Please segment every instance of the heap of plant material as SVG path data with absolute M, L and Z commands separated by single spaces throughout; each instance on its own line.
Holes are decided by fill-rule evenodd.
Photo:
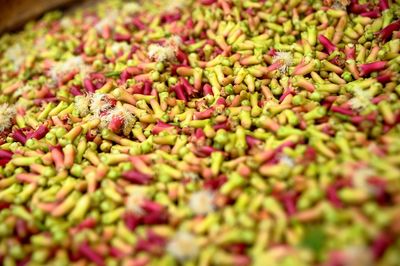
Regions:
M 27 24 L 22 32 L 2 35 L 0 44 L 0 264 L 5 265 L 217 265 L 321 265 L 325 266 L 376 265 L 400 265 L 400 82 L 400 5 L 398 1 L 374 0 L 253 1 L 249 0 L 145 1 L 141 4 L 114 0 L 75 10 L 69 13 L 51 12 L 38 21 Z

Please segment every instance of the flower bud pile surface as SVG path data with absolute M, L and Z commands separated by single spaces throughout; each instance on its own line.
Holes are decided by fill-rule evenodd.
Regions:
M 398 0 L 323 0 L 255 1 L 247 0 L 149 1 L 129 2 L 110 0 L 64 12 L 52 11 L 35 22 L 28 23 L 22 31 L 0 36 L 0 264 L 8 266 L 19 265 L 172 265 L 303 266 L 400 265 L 400 75 L 400 4 Z

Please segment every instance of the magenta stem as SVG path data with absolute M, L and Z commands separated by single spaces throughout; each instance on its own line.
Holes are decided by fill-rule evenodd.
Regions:
M 1 158 L 0 161 L 0 166 L 4 166 L 12 159 L 10 158 Z
M 177 84 L 177 85 L 173 87 L 174 92 L 175 90 L 176 96 L 179 100 L 183 100 L 183 101 L 187 102 L 187 100 L 186 96 L 183 91 L 183 85 L 181 84 Z
M 350 10 L 352 13 L 359 14 L 364 12 L 368 12 L 369 8 L 369 5 L 367 4 L 360 4 L 359 5 L 358 0 L 352 0 L 350 6 Z
M 200 0 L 200 3 L 203 5 L 210 5 L 217 2 L 217 0 Z
M 128 212 L 124 214 L 123 218 L 124 222 L 127 227 L 128 228 L 133 231 L 139 224 L 139 217 L 137 217 L 132 213 Z
M 349 109 L 344 108 L 339 106 L 332 106 L 330 110 L 333 112 L 339 113 L 345 115 L 351 116 L 353 115 L 353 111 Z
M 49 131 L 49 129 L 44 125 L 40 125 L 37 130 L 32 133 L 29 133 L 27 136 L 28 139 L 33 138 L 37 139 L 38 140 L 42 139 Z
M 260 144 L 261 142 L 260 140 L 256 138 L 249 135 L 246 135 L 246 142 L 248 146 L 253 147 L 254 147 Z
M 390 24 L 380 31 L 378 33 L 382 41 L 387 41 L 392 35 L 394 31 L 396 31 L 400 30 L 400 20 L 398 20 Z
M 204 129 L 199 128 L 197 129 L 196 130 L 194 135 L 197 140 L 204 138 L 205 138 L 205 134 L 203 130 Z
M 72 86 L 70 89 L 70 93 L 74 96 L 76 96 L 83 95 L 83 94 L 77 86 Z
M 379 8 L 382 12 L 383 11 L 387 9 L 389 9 L 389 2 L 386 0 L 380 0 L 379 3 Z
M 184 52 L 179 49 L 178 50 L 176 54 L 176 57 L 179 62 L 183 65 L 187 66 L 189 62 L 188 56 Z
M 122 42 L 124 41 L 129 42 L 131 38 L 132 37 L 128 34 L 124 35 L 117 33 L 114 36 L 114 40 L 118 42 Z
M 88 92 L 93 93 L 96 91 L 96 87 L 95 86 L 90 79 L 86 78 L 85 80 L 84 78 L 84 87 Z
M 355 52 L 356 52 L 355 46 L 346 46 L 344 52 L 346 56 L 346 58 L 347 60 L 352 59 L 354 60 L 356 56 Z
M 79 248 L 79 252 L 84 256 L 94 263 L 99 266 L 105 266 L 103 258 L 98 254 L 85 242 L 81 244 Z
M 123 178 L 135 184 L 137 184 L 142 185 L 147 184 L 151 181 L 151 177 L 148 175 L 142 173 L 135 170 L 129 170 L 131 171 L 124 172 L 122 175 Z
M 224 130 L 230 131 L 230 127 L 228 123 L 225 121 L 226 122 L 222 122 L 215 125 L 212 127 L 216 130 L 221 129 L 226 129 Z
M 225 98 L 221 97 L 219 97 L 216 102 L 217 105 L 222 105 L 227 106 L 227 104 Z
M 161 21 L 163 23 L 171 23 L 177 21 L 181 18 L 181 14 L 178 12 L 174 12 L 176 13 L 171 13 L 165 14 L 162 16 Z
M 287 88 L 284 92 L 279 99 L 280 102 L 282 102 L 287 96 L 293 92 L 294 91 L 290 88 Z
M 361 76 L 365 76 L 371 73 L 372 72 L 379 71 L 385 69 L 387 66 L 387 62 L 385 61 L 377 61 L 375 62 L 369 63 L 360 65 L 359 67 L 361 71 L 360 74 Z
M 281 60 L 279 60 L 277 61 L 269 66 L 268 66 L 267 70 L 269 71 L 267 72 L 271 72 L 274 71 L 278 69 L 282 66 L 282 64 Z
M 152 86 L 152 82 L 149 80 L 145 80 L 144 83 L 144 87 L 143 94 L 145 95 L 149 95 L 151 94 Z
M 87 218 L 81 222 L 77 227 L 78 230 L 81 230 L 87 228 L 94 228 L 96 225 L 96 220 L 93 218 Z
M 286 193 L 282 198 L 283 203 L 285 207 L 287 214 L 290 216 L 294 215 L 297 211 L 296 206 L 296 196 L 292 193 Z
M 371 10 L 373 11 L 369 11 L 361 13 L 360 15 L 364 17 L 374 18 L 378 18 L 380 15 L 379 11 L 375 10 Z
M 383 232 L 375 239 L 372 245 L 372 251 L 375 259 L 378 259 L 382 257 L 389 246 L 393 243 L 394 239 L 388 234 Z
M 162 212 L 164 211 L 164 207 L 161 205 L 155 202 L 149 200 L 145 200 L 142 205 L 141 207 L 148 212 L 155 212 L 157 213 Z
M 203 119 L 210 118 L 214 113 L 214 108 L 212 107 L 204 111 L 200 112 L 196 112 L 194 115 L 196 119 Z
M 377 78 L 378 82 L 379 82 L 383 84 L 384 84 L 388 83 L 392 81 L 392 74 L 389 72 L 383 73 L 381 72 Z
M 25 145 L 27 138 L 24 133 L 23 133 L 21 129 L 16 129 L 12 134 L 12 138 L 16 141 L 17 141 L 23 144 L 24 145 Z
M 118 116 L 114 116 L 111 120 L 108 126 L 109 129 L 114 132 L 118 132 L 123 125 L 124 124 L 124 120 L 123 118 Z
M 205 156 L 210 156 L 212 152 L 214 152 L 218 150 L 210 146 L 203 146 L 199 148 L 198 151 L 200 153 Z
M 154 134 L 158 134 L 164 130 L 168 128 L 170 128 L 174 126 L 163 122 L 159 120 L 155 126 L 153 127 L 152 132 Z
M 140 30 L 142 30 L 146 29 L 146 25 L 139 19 L 141 18 L 135 17 L 133 18 L 132 19 L 132 24 Z
M 333 185 L 331 185 L 327 188 L 326 195 L 328 199 L 332 204 L 334 206 L 337 208 L 341 208 L 342 207 L 342 203 L 339 198 L 337 194 L 337 191 L 335 186 Z
M 5 158 L 7 159 L 12 157 L 13 153 L 10 151 L 0 149 L 0 159 L 5 159 Z
M 327 39 L 324 35 L 320 34 L 318 37 L 319 42 L 322 44 L 329 54 L 331 53 L 337 49 L 335 45 L 328 40 L 330 39 Z
M 376 97 L 374 97 L 371 101 L 371 103 L 376 104 L 377 104 L 382 101 L 387 99 L 388 97 L 388 95 L 382 94 L 384 95 L 380 95 Z
M 190 96 L 194 94 L 194 90 L 195 90 L 193 86 L 190 84 L 188 80 L 182 77 L 180 79 L 181 83 L 183 86 L 187 94 Z

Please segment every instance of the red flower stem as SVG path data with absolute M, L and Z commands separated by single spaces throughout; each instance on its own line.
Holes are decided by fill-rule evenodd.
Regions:
M 84 86 L 87 91 L 91 93 L 93 93 L 97 90 L 96 89 L 94 85 L 90 79 L 86 78 L 85 80 L 84 78 Z
M 190 84 L 188 80 L 182 77 L 180 79 L 181 83 L 183 86 L 186 92 L 189 96 L 193 95 L 194 91 L 194 87 Z
M 12 134 L 12 138 L 16 141 L 22 143 L 24 145 L 25 145 L 27 138 L 24 133 L 23 133 L 21 129 L 16 129 Z
M 149 183 L 151 179 L 151 176 L 144 174 L 135 170 L 131 170 L 122 174 L 122 177 L 127 180 L 135 184 L 143 185 Z
M 176 96 L 179 100 L 183 100 L 183 101 L 187 102 L 187 100 L 186 96 L 183 91 L 183 86 L 182 84 L 178 84 L 174 87 L 173 88 L 176 94 Z
M 398 20 L 390 24 L 377 33 L 382 41 L 387 41 L 392 35 L 394 31 L 396 31 L 400 30 L 400 20 Z
M 217 2 L 217 0 L 200 0 L 199 2 L 203 5 L 210 5 Z
M 212 107 L 204 111 L 200 112 L 196 112 L 194 115 L 195 118 L 198 119 L 204 119 L 209 118 L 213 115 L 214 111 L 214 107 L 213 109 Z
M 123 118 L 118 116 L 114 116 L 111 120 L 108 126 L 109 129 L 114 132 L 118 132 L 124 124 L 124 120 Z
M 349 109 L 344 108 L 339 106 L 332 106 L 330 110 L 333 112 L 339 113 L 345 115 L 351 116 L 353 115 L 353 111 Z
M 330 54 L 338 48 L 331 42 L 329 42 L 331 41 L 324 36 L 325 35 L 320 34 L 318 37 L 319 42 L 322 44 L 329 54 Z
M 369 11 L 361 13 L 360 15 L 364 17 L 374 18 L 378 18 L 380 15 L 380 13 L 376 10 L 372 10 L 374 11 Z
M 85 242 L 79 246 L 79 252 L 84 256 L 94 263 L 96 265 L 101 266 L 105 266 L 103 258 L 98 254 Z
M 0 159 L 6 159 L 10 158 L 10 160 L 13 154 L 11 151 L 4 150 L 0 150 Z
M 37 139 L 38 140 L 42 139 L 49 131 L 48 127 L 44 125 L 40 125 L 37 130 L 32 133 L 28 134 L 27 137 L 28 139 L 33 138 Z
M 151 94 L 152 86 L 152 82 L 148 80 L 146 80 L 145 82 L 144 80 L 144 85 L 143 94 L 145 95 L 149 95 Z
M 387 62 L 385 61 L 378 61 L 370 63 L 359 65 L 360 70 L 360 74 L 361 76 L 365 76 L 371 73 L 372 72 L 379 71 L 385 69 L 387 66 Z
M 382 12 L 383 11 L 387 9 L 389 9 L 389 4 L 388 0 L 380 0 L 379 3 L 379 8 Z

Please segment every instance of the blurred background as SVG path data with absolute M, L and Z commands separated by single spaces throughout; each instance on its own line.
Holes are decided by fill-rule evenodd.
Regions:
M 17 30 L 23 26 L 27 22 L 32 19 L 38 18 L 43 13 L 52 9 L 61 7 L 64 8 L 68 7 L 75 3 L 79 3 L 86 2 L 85 0 L 0 0 L 0 34 L 4 32 Z

